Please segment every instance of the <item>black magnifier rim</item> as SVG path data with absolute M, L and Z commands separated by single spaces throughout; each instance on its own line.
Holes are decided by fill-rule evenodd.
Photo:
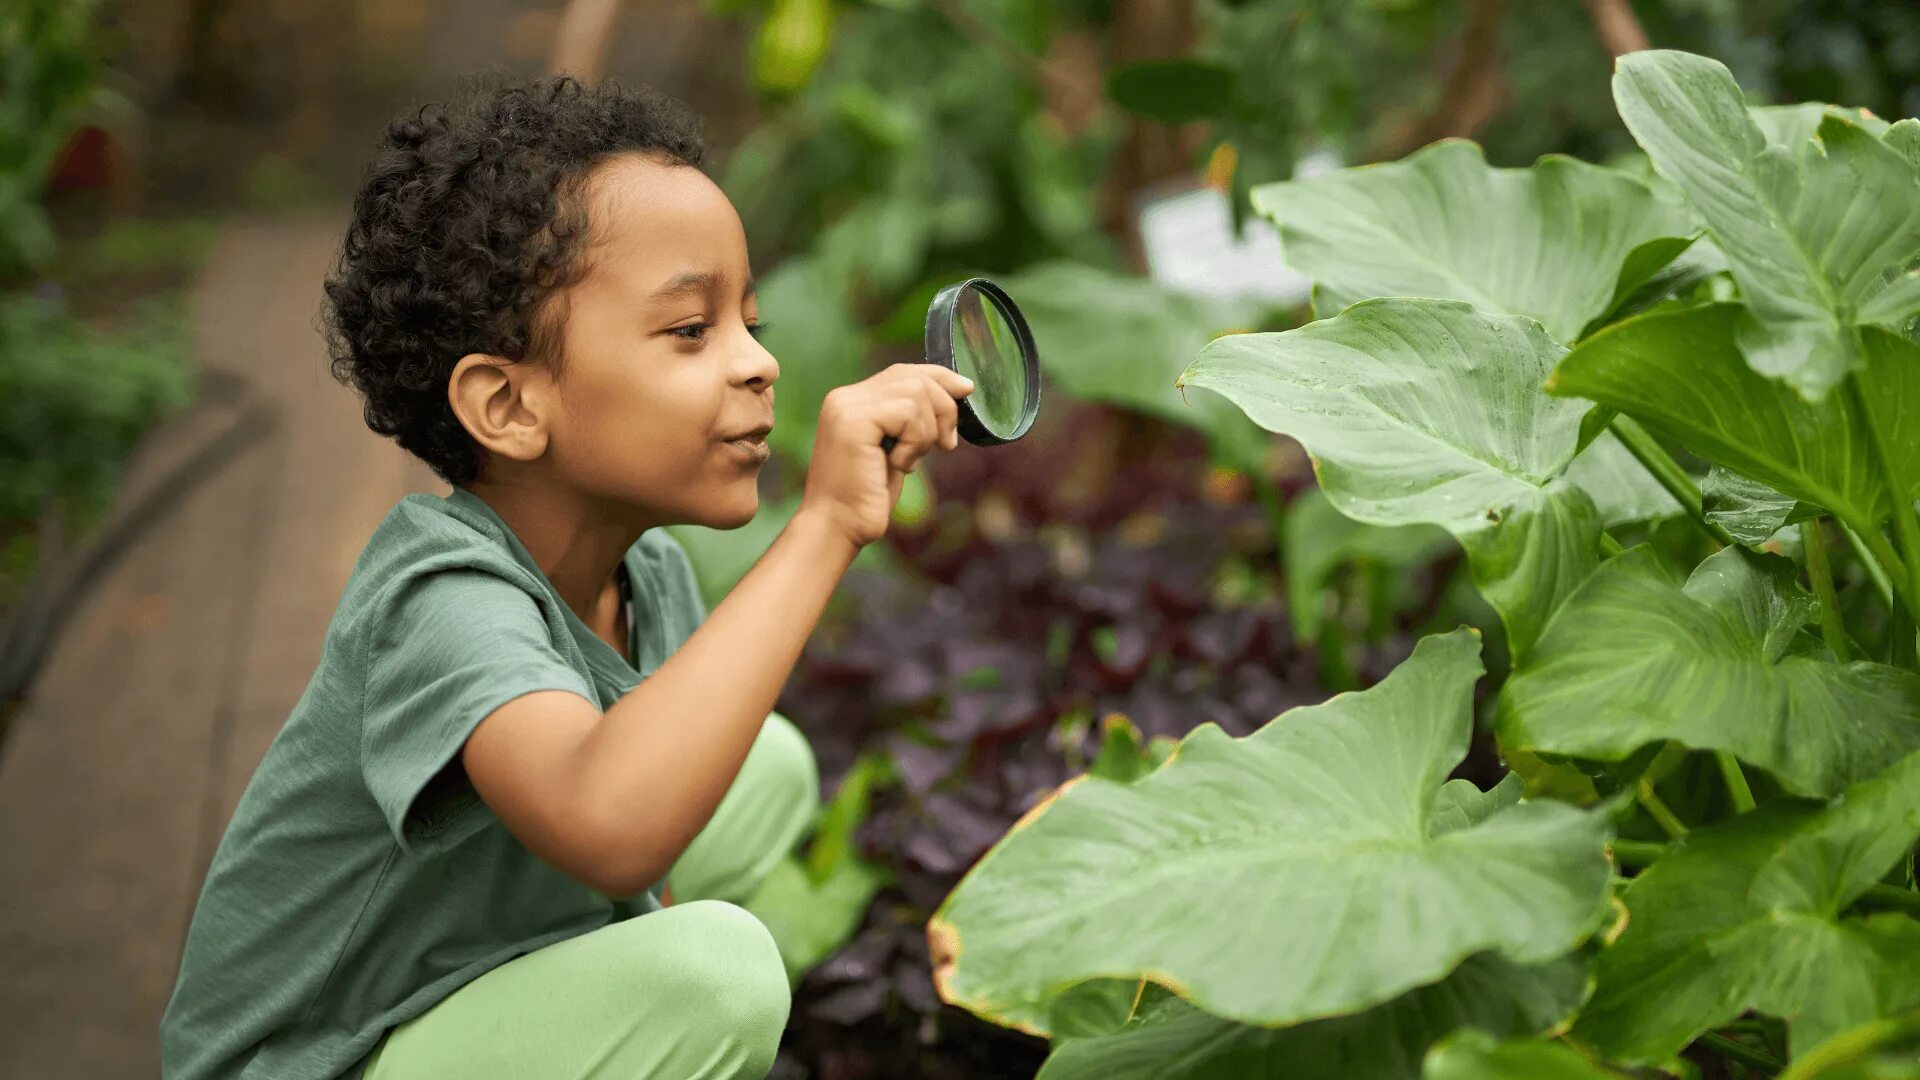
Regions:
M 982 422 L 968 398 L 958 398 L 957 431 L 970 443 L 983 446 L 1000 445 L 1012 442 L 1026 434 L 1036 419 L 1040 407 L 1041 379 L 1036 346 L 1030 329 L 1018 307 L 1004 290 L 986 277 L 973 277 L 945 287 L 938 292 L 929 306 L 925 330 L 925 353 L 929 362 L 939 363 L 958 373 L 951 340 L 953 314 L 960 296 L 969 288 L 979 291 L 995 306 L 1013 329 L 1025 371 L 1026 390 L 1023 412 L 1013 432 L 1005 436 L 997 435 Z

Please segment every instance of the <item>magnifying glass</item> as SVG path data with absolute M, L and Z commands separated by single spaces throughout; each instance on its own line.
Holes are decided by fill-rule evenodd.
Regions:
M 1017 306 L 1004 290 L 986 278 L 975 277 L 940 289 L 929 306 L 925 332 L 925 361 L 941 364 L 970 379 L 975 387 L 969 396 L 958 399 L 957 431 L 966 441 L 982 447 L 1010 443 L 1026 434 L 1038 414 L 1041 390 L 1039 361 L 1031 331 Z M 890 452 L 898 440 L 889 435 L 882 440 L 883 450 Z

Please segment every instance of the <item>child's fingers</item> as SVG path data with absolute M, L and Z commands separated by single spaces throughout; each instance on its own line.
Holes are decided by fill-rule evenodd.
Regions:
M 951 397 L 965 397 L 970 395 L 975 386 L 972 380 L 942 365 L 931 365 L 938 373 L 934 376 Z
M 912 415 L 889 458 L 893 468 L 903 472 L 911 471 L 921 458 L 929 452 L 940 436 L 936 423 L 930 414 L 921 408 Z
M 898 378 L 914 377 L 933 380 L 949 397 L 965 397 L 970 395 L 974 387 L 972 380 L 941 364 L 915 362 L 911 363 L 897 363 L 890 366 L 881 374 Z
M 895 446 L 886 454 L 890 467 L 900 471 L 910 471 L 914 463 L 925 453 L 939 433 L 927 404 L 917 388 L 907 387 L 909 392 L 890 397 L 876 408 L 875 416 L 884 433 L 895 440 Z
M 957 444 L 957 429 L 958 407 L 957 401 L 944 388 L 933 381 L 923 383 L 924 390 L 933 411 L 937 429 L 936 443 L 944 449 L 953 449 Z
M 891 508 L 898 505 L 904 486 L 906 472 L 889 468 L 887 487 L 888 493 L 887 506 Z

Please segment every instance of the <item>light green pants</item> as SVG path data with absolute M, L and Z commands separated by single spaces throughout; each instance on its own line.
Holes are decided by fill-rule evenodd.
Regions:
M 672 905 L 538 950 L 490 971 L 415 1019 L 393 1029 L 368 1060 L 363 1080 L 763 1080 L 771 1068 L 790 1007 L 790 991 L 780 956 L 767 929 L 739 906 L 810 824 L 819 804 L 817 769 L 810 748 L 795 726 L 777 713 L 771 714 L 729 792 L 668 876 Z

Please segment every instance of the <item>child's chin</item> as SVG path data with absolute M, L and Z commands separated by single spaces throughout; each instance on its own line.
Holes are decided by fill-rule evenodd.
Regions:
M 734 504 L 715 514 L 713 520 L 707 522 L 709 527 L 724 530 L 740 528 L 751 522 L 757 514 L 759 503 L 756 493 L 749 501 Z

